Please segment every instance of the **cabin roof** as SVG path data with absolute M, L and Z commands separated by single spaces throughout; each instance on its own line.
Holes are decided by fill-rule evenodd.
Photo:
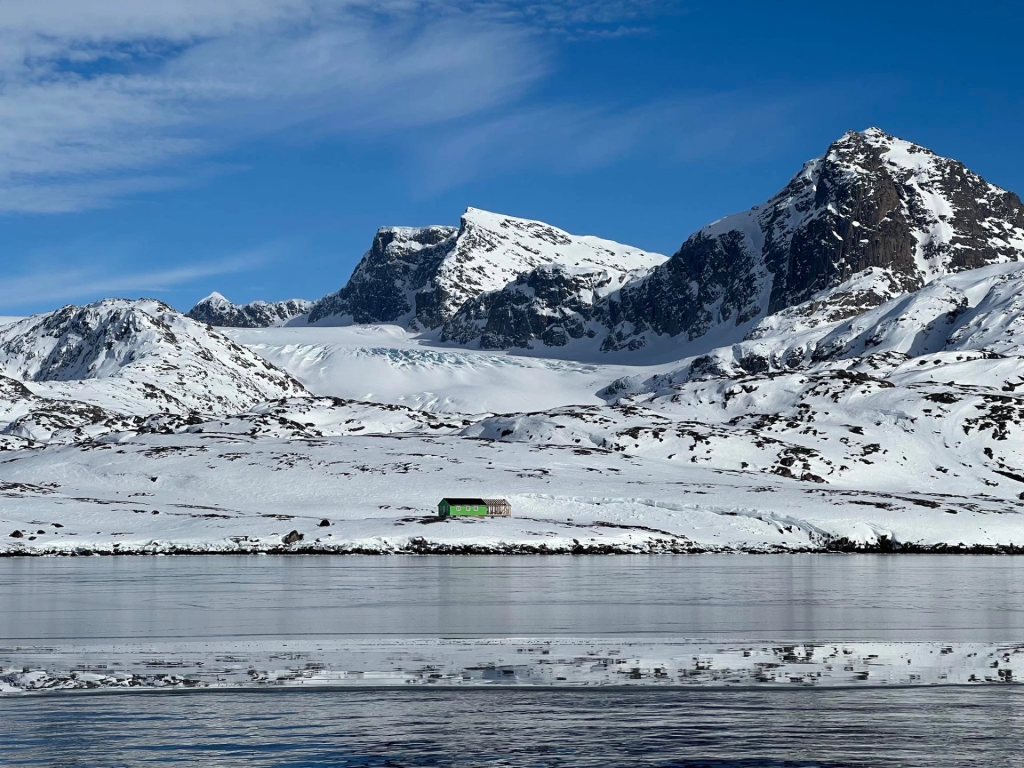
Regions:
M 451 504 L 462 505 L 488 505 L 486 504 L 496 505 L 500 504 L 509 505 L 509 503 L 506 499 L 498 498 L 458 498 L 444 497 L 441 501 Z

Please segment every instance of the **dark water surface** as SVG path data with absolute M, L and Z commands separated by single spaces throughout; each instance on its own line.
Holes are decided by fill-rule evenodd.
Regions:
M 835 768 L 839 766 L 959 767 L 1024 765 L 1024 689 L 807 690 L 763 692 L 635 691 L 435 691 L 291 693 L 219 693 L 92 696 L 0 700 L 3 731 L 0 761 L 4 766 L 136 766 L 140 765 L 235 766 L 679 766 L 727 768 Z
M 239 556 L 0 559 L 0 644 L 220 638 L 533 636 L 731 638 L 812 641 L 862 640 L 996 642 L 1024 639 L 1024 558 L 963 556 L 783 555 L 706 556 L 476 557 L 297 557 Z
M 315 637 L 638 637 L 997 642 L 1024 640 L 1024 558 L 937 556 L 738 556 L 676 557 L 243 557 L 20 559 L 0 560 L 0 642 L 8 647 L 172 640 L 280 640 Z M 828 690 L 431 690 L 223 692 L 50 696 L 0 699 L 0 766 L 129 766 L 163 764 L 190 766 L 671 766 L 750 768 L 869 766 L 1024 766 L 1024 688 L 1010 687 Z

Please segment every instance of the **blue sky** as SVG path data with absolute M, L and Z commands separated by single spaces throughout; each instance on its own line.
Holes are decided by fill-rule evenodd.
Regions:
M 594 234 L 667 254 L 704 223 L 763 201 L 846 130 L 874 125 L 959 159 L 994 183 L 1024 194 L 1023 112 L 1017 37 L 1024 13 L 1011 3 L 912 2 L 858 3 L 635 0 L 524 2 L 513 0 L 181 0 L 4 0 L 0 48 L 0 314 L 22 314 L 109 296 L 156 296 L 183 310 L 214 289 L 237 301 L 321 296 L 341 286 L 381 225 L 454 224 L 467 205 L 543 220 L 579 234 Z

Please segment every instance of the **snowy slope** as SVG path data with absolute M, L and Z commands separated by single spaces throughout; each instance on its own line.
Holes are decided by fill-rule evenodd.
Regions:
M 62 397 L 49 397 L 38 395 L 22 382 L 0 376 L 0 451 L 15 450 L 39 444 L 56 444 L 78 442 L 112 432 L 136 429 L 140 423 L 135 419 L 122 413 L 110 411 L 93 404 Z
M 0 549 L 9 552 L 335 551 L 340 552 L 603 552 L 798 551 L 868 547 L 1024 547 L 1024 520 L 1016 503 L 998 497 L 939 492 L 850 490 L 751 472 L 729 472 L 584 447 L 563 448 L 445 436 L 402 435 L 291 439 L 232 434 L 137 435 L 6 455 L 3 465 Z M 513 503 L 512 519 L 437 521 L 436 502 L 445 495 L 485 496 L 504 495 Z M 287 545 L 284 540 L 292 530 L 304 537 Z
M 439 267 L 437 280 L 445 289 L 448 300 L 441 315 L 447 320 L 468 300 L 486 292 L 499 290 L 521 275 L 552 265 L 558 265 L 576 274 L 604 275 L 608 284 L 593 289 L 599 295 L 619 287 L 636 273 L 641 273 L 665 261 L 666 257 L 595 237 L 572 235 L 544 223 L 503 216 L 471 208 L 466 212 L 452 255 Z
M 216 291 L 198 302 L 187 315 L 200 322 L 219 327 L 240 327 L 255 328 L 282 325 L 289 321 L 306 314 L 311 310 L 314 302 L 298 299 L 273 302 L 257 301 L 242 305 L 236 305 Z
M 607 275 L 608 284 L 622 285 L 627 273 L 646 270 L 664 261 L 665 257 L 594 237 L 571 235 L 550 225 L 469 208 L 463 215 L 458 230 L 444 227 L 381 229 L 344 289 L 319 301 L 309 313 L 309 324 L 332 325 L 351 323 L 396 323 L 419 329 L 435 329 L 451 319 L 467 301 L 491 291 L 497 291 L 535 269 L 556 264 L 575 271 Z
M 398 326 L 365 326 L 320 328 L 298 327 L 267 329 L 226 329 L 225 334 L 299 380 L 309 391 L 319 395 L 402 405 L 440 413 L 501 413 L 552 408 L 572 404 L 599 404 L 604 401 L 596 394 L 613 379 L 631 376 L 649 376 L 653 369 L 640 366 L 593 364 L 431 345 Z M 667 371 L 675 366 L 662 366 L 655 371 Z
M 942 277 L 919 289 L 857 314 L 858 304 L 873 304 L 892 288 L 885 274 L 871 270 L 766 320 L 744 341 L 685 361 L 673 371 L 618 379 L 603 391 L 609 407 L 570 407 L 527 414 L 489 417 L 462 432 L 480 438 L 601 449 L 732 471 L 753 471 L 850 489 L 923 490 L 991 495 L 1015 501 L 1024 491 L 1024 384 L 1020 320 L 1024 265 L 1008 263 Z
M 585 266 L 567 267 L 559 263 L 540 266 L 518 277 L 502 289 L 484 293 L 466 302 L 442 328 L 440 340 L 487 349 L 533 348 L 537 345 L 558 348 L 567 346 L 578 340 L 599 339 L 605 330 L 598 318 L 602 299 L 622 287 L 649 274 L 651 267 L 628 270 L 613 270 L 606 267 Z
M 800 334 L 809 350 L 788 368 L 748 370 L 720 350 L 720 365 L 648 370 L 593 366 L 547 368 L 553 361 L 469 351 L 431 350 L 397 327 L 232 330 L 233 336 L 291 364 L 293 373 L 336 387 L 389 386 L 388 399 L 413 406 L 307 397 L 275 400 L 215 419 L 168 415 L 131 420 L 104 412 L 84 426 L 14 431 L 0 473 L 5 508 L 0 515 L 0 548 L 12 552 L 125 551 L 370 551 L 661 552 L 874 549 L 1013 551 L 1024 546 L 1024 397 L 1013 390 L 1024 383 L 1020 358 L 954 346 L 986 341 L 949 328 L 947 350 L 886 351 L 815 360 L 813 343 L 872 315 L 900 349 L 932 323 L 935 313 L 909 314 L 917 326 L 887 325 L 891 307 L 906 307 L 906 296 L 849 318 L 828 303 L 764 323 L 764 334 L 746 345 L 782 344 Z M 1003 265 L 943 278 L 920 290 L 921 296 L 956 289 L 969 298 L 961 326 L 979 322 L 1001 339 L 1000 326 L 1014 330 L 1015 283 L 1024 267 Z M 513 520 L 442 524 L 429 522 L 437 497 L 453 494 L 509 496 L 516 510 Z M 455 399 L 512 397 L 518 387 L 521 399 L 557 401 L 529 413 L 468 416 L 452 412 Z M 6 380 L 7 418 L 15 425 L 24 412 L 52 406 L 17 382 Z M 860 294 L 886 288 L 868 273 L 831 292 L 851 308 Z M 429 396 L 420 389 L 430 374 L 444 387 Z M 501 380 L 511 373 L 522 377 L 501 395 Z M 293 529 L 305 538 L 290 545 L 282 540 Z
M 70 305 L 50 314 L 38 315 L 0 328 L 0 375 L 24 382 L 38 395 L 89 402 L 107 409 L 132 414 L 199 411 L 209 413 L 234 413 L 266 400 L 305 394 L 300 384 L 224 336 L 154 300 L 133 301 L 110 299 L 79 307 Z
M 902 293 L 888 272 L 874 267 L 837 286 L 812 296 L 809 300 L 765 318 L 740 341 L 679 361 L 669 375 L 652 377 L 650 381 L 625 380 L 608 391 L 610 395 L 648 390 L 691 379 L 809 369 L 828 362 L 841 362 L 843 368 L 867 364 L 871 370 L 899 365 L 906 359 L 943 352 L 974 353 L 970 358 L 1007 357 L 1004 370 L 1022 353 L 1021 292 L 1024 288 L 1024 264 L 997 264 L 940 278 L 911 293 Z M 986 383 L 1002 386 L 1010 380 Z
M 992 378 L 995 371 L 989 360 L 974 366 L 961 357 L 957 374 L 965 383 L 935 382 L 917 372 L 918 362 L 936 371 L 932 357 L 883 373 L 839 369 L 717 378 L 686 382 L 647 396 L 628 398 L 608 407 L 570 407 L 542 413 L 485 418 L 461 434 L 490 439 L 594 448 L 695 466 L 796 478 L 807 484 L 852 490 L 870 489 L 895 493 L 930 490 L 937 493 L 990 495 L 1014 501 L 1024 490 L 1024 398 L 967 378 Z

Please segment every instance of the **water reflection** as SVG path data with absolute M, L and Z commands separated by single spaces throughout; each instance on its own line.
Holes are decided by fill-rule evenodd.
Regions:
M 170 638 L 293 637 L 324 635 L 377 636 L 655 636 L 816 640 L 868 640 L 1013 641 L 1024 635 L 1024 559 L 1008 557 L 920 556 L 736 556 L 548 557 L 260 557 L 0 559 L 0 642 L 77 642 L 93 639 L 133 640 Z

